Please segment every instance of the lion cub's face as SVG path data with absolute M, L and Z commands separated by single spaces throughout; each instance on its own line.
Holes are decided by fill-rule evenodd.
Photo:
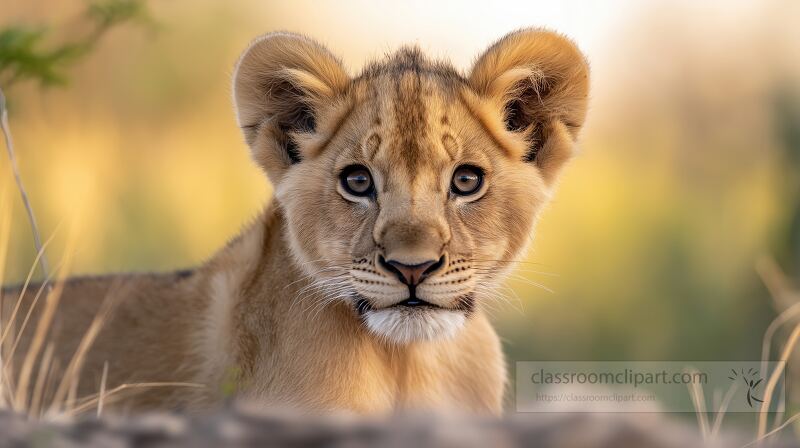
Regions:
M 479 306 L 529 242 L 536 215 L 550 195 L 557 172 L 567 158 L 584 117 L 588 81 L 585 60 L 570 42 L 550 32 L 525 31 L 511 34 L 490 48 L 478 61 L 470 76 L 464 77 L 445 64 L 428 62 L 416 49 L 404 49 L 383 62 L 372 65 L 356 78 L 349 78 L 337 60 L 318 44 L 297 35 L 273 34 L 256 41 L 241 59 L 235 79 L 235 96 L 240 124 L 255 156 L 276 186 L 276 196 L 285 214 L 290 245 L 297 261 L 315 286 L 304 291 L 310 301 L 346 300 L 374 334 L 398 343 L 452 336 Z

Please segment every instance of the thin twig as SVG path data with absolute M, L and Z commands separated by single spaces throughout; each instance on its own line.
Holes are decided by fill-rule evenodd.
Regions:
M 36 418 L 42 406 L 42 402 L 44 399 L 44 390 L 47 383 L 47 377 L 50 372 L 50 367 L 53 360 L 55 347 L 52 341 L 48 343 L 38 369 L 37 376 L 31 396 L 31 402 L 29 408 L 25 410 L 30 418 Z
M 118 395 L 124 392 L 133 391 L 142 388 L 180 387 L 197 388 L 204 388 L 204 385 L 196 383 L 174 382 L 155 382 L 151 383 L 137 383 L 123 384 L 105 392 L 103 398 L 106 404 L 108 404 L 120 398 Z M 78 415 L 97 406 L 99 398 L 99 394 L 95 394 L 86 399 L 85 403 L 78 405 L 71 409 L 62 410 L 59 415 L 68 416 Z
M 5 97 L 0 87 L 0 128 L 4 134 L 5 142 L 13 174 L 25 208 L 27 213 L 33 236 L 36 252 L 41 254 L 40 265 L 44 279 L 49 277 L 49 264 L 43 248 L 39 230 L 31 204 L 28 198 L 27 192 L 22 181 L 15 154 L 12 137 L 8 121 L 8 116 Z M 48 292 L 52 286 L 48 284 Z
M 708 443 L 710 438 L 710 431 L 705 403 L 705 399 L 702 385 L 692 382 L 688 387 L 695 410 L 695 412 L 704 442 Z M 683 370 L 686 372 L 693 373 L 697 372 L 697 370 L 693 368 Z
M 739 381 L 732 383 L 728 389 L 719 408 L 718 407 L 710 434 L 710 439 L 715 441 L 718 436 L 722 426 L 723 420 L 725 416 L 731 400 L 739 386 Z
M 776 367 L 773 371 L 765 387 L 764 398 L 758 417 L 758 432 L 757 439 L 762 439 L 766 434 L 768 414 L 773 394 L 778 381 L 781 377 L 781 373 L 785 368 L 786 363 L 794 349 L 800 335 L 800 323 L 794 328 L 785 345 L 780 358 L 781 363 L 780 368 Z
M 98 418 L 102 416 L 103 409 L 106 391 L 107 380 L 108 372 L 108 361 L 105 361 L 104 363 L 102 375 L 101 380 L 100 389 L 97 404 L 97 413 L 96 415 Z
M 10 324 L 16 322 L 17 315 L 20 309 L 34 273 L 36 267 L 41 259 L 44 252 L 40 251 L 37 255 L 31 267 L 20 291 L 17 299 L 9 317 L 7 319 L 9 326 L 1 331 L 0 332 L 0 346 L 2 346 L 6 339 L 9 333 L 14 328 Z M 42 250 L 47 247 L 55 235 L 54 233 L 44 244 Z M 43 280 L 46 281 L 50 279 L 46 278 Z
M 765 439 L 779 432 L 799 418 L 800 418 L 800 413 L 793 415 L 782 424 L 771 431 L 767 433 L 755 440 L 743 446 L 742 448 L 746 448 L 755 444 L 760 444 Z
M 67 404 L 66 409 L 71 408 L 69 402 L 74 402 L 77 392 L 78 381 L 88 352 L 118 301 L 120 297 L 126 296 L 131 285 L 121 285 L 116 281 L 110 286 L 110 291 L 106 296 L 101 304 L 100 308 L 81 340 L 63 375 L 60 383 L 51 401 L 51 410 L 56 410 L 61 406 L 65 399 Z

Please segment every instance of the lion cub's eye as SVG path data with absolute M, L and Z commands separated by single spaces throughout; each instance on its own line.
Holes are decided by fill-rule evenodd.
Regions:
M 454 173 L 451 184 L 452 193 L 464 196 L 476 193 L 482 185 L 483 181 L 483 172 L 480 168 L 468 165 L 464 165 L 457 168 Z
M 346 192 L 355 196 L 368 196 L 374 192 L 374 187 L 371 175 L 368 169 L 361 165 L 352 165 L 345 168 L 342 172 L 340 176 L 342 186 Z

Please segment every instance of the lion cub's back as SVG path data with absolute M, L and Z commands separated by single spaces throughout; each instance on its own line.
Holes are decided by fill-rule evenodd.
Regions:
M 86 396 L 99 391 L 104 364 L 108 364 L 107 389 L 126 383 L 190 381 L 194 364 L 186 355 L 192 352 L 190 334 L 205 306 L 205 296 L 195 293 L 198 289 L 191 271 L 182 271 L 162 274 L 124 274 L 93 277 L 76 277 L 65 282 L 56 312 L 38 355 L 41 360 L 48 346 L 52 346 L 53 355 L 50 364 L 50 375 L 57 385 L 63 378 L 66 367 L 73 358 L 80 343 L 96 318 L 101 318 L 102 326 L 86 356 L 81 373 L 78 396 Z M 13 339 L 20 333 L 18 344 L 12 359 L 15 384 L 19 384 L 20 369 L 32 345 L 37 326 L 48 299 L 46 290 L 36 299 L 40 285 L 31 285 L 19 302 L 19 309 L 3 350 L 4 362 L 8 362 Z M 129 406 L 168 407 L 177 400 L 177 394 L 164 390 L 148 391 L 142 387 L 141 392 L 128 392 L 135 398 L 126 401 Z M 20 287 L 2 289 L 2 327 L 5 331 L 21 291 Z M 31 389 L 38 374 L 38 361 L 30 378 Z M 19 331 L 28 312 L 31 316 L 23 332 Z

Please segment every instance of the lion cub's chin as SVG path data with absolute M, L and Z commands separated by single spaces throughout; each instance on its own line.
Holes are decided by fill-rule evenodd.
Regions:
M 461 310 L 455 310 L 437 309 L 428 307 L 420 308 L 414 308 L 401 306 L 368 311 L 363 315 L 363 319 L 370 331 L 380 337 L 397 344 L 406 344 L 416 341 L 428 341 L 453 338 L 464 325 L 466 320 L 465 312 Z

